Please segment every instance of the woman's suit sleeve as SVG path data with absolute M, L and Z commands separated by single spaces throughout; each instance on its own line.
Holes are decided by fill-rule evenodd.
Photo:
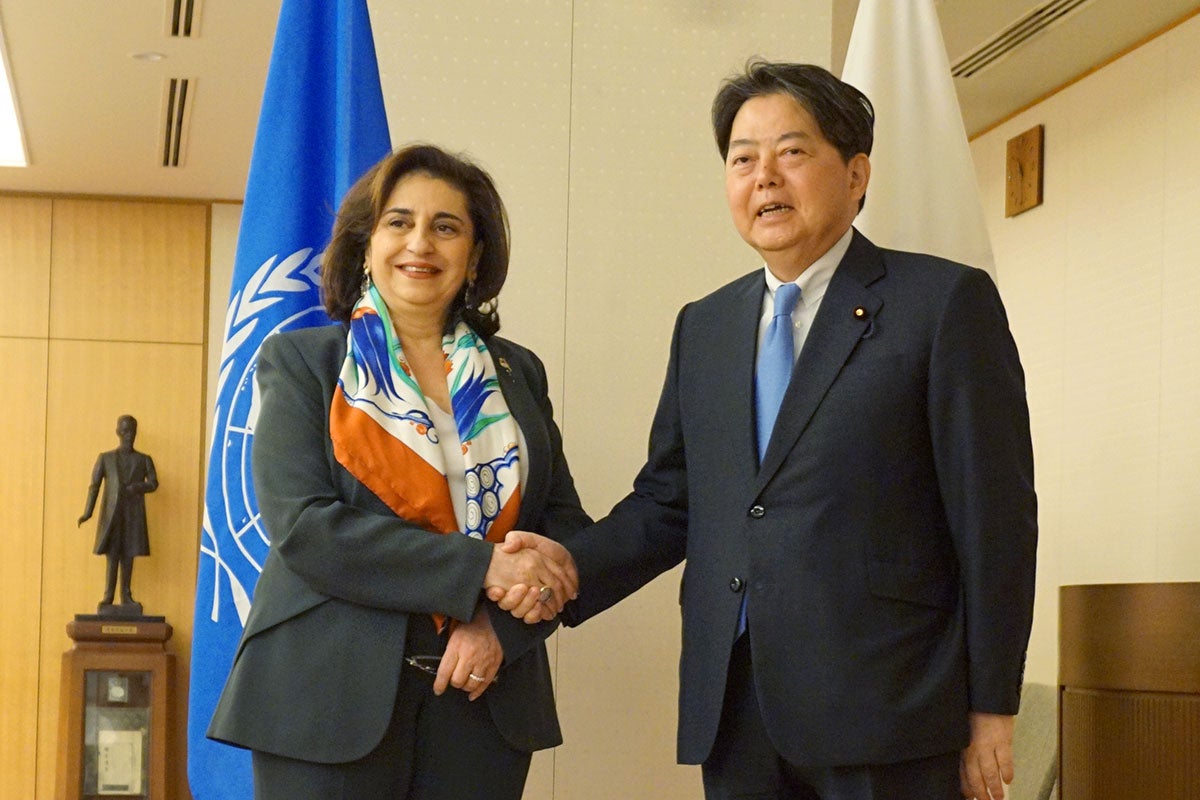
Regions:
M 492 545 L 464 536 L 450 536 L 428 531 L 397 517 L 333 459 L 328 427 L 329 411 L 341 351 L 333 337 L 309 340 L 288 336 L 272 336 L 264 343 L 256 370 L 261 404 L 255 433 L 253 471 L 258 503 L 272 541 L 272 548 L 285 567 L 317 593 L 370 607 L 408 612 L 438 613 L 465 620 L 473 616 L 491 556 Z
M 503 356 L 515 371 L 515 375 L 536 405 L 537 419 L 520 420 L 531 450 L 542 451 L 548 465 L 549 483 L 543 497 L 524 497 L 522 502 L 541 506 L 533 531 L 559 541 L 593 521 L 582 508 L 564 453 L 561 433 L 554 419 L 545 369 L 539 358 L 530 351 L 506 341 L 492 342 L 492 350 Z M 511 663 L 529 649 L 539 644 L 557 628 L 558 620 L 529 625 L 489 602 L 486 607 L 496 634 L 503 648 L 506 662 Z M 537 423 L 546 436 L 535 436 L 530 426 Z M 539 439 L 548 444 L 548 453 L 532 444 Z M 516 414 L 516 398 L 509 398 Z M 522 523 L 528 518 L 522 513 Z

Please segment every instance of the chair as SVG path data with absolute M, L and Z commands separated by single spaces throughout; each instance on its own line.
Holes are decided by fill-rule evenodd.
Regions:
M 1007 795 L 1012 800 L 1050 800 L 1057 796 L 1058 760 L 1057 756 L 1058 732 L 1057 714 L 1058 698 L 1058 687 L 1039 683 L 1026 683 L 1023 687 L 1020 708 L 1016 719 L 1013 744 L 1015 767 L 1015 778 Z

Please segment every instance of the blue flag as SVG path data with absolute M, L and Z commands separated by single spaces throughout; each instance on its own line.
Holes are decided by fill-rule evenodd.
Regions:
M 252 154 L 234 266 L 220 366 L 198 570 L 191 667 L 188 734 L 188 776 L 195 800 L 247 800 L 253 796 L 249 752 L 205 739 L 205 733 L 232 661 L 270 541 L 261 523 L 250 473 L 250 452 L 258 407 L 254 379 L 258 351 L 265 337 L 276 331 L 330 323 L 319 301 L 319 259 L 329 239 L 335 213 L 345 192 L 362 173 L 391 150 L 366 0 L 283 0 Z

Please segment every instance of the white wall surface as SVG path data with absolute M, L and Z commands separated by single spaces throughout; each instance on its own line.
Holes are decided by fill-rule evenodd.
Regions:
M 679 305 L 758 265 L 729 223 L 707 113 L 716 84 L 751 55 L 829 63 L 829 2 L 724 4 L 685 0 L 658 3 L 521 0 L 473 4 L 470 11 L 371 3 L 383 83 L 394 143 L 422 139 L 470 152 L 496 177 L 513 221 L 513 265 L 502 305 L 505 334 L 532 347 L 545 359 L 569 457 L 588 511 L 600 516 L 624 493 L 644 455 L 646 434 L 663 375 L 672 320 Z M 1041 530 L 1037 605 L 1027 678 L 1050 683 L 1057 681 L 1057 590 L 1060 585 L 1099 582 L 1200 580 L 1200 196 L 1200 17 L 1179 27 L 972 142 L 1001 288 L 1025 367 L 1033 425 Z M 678 632 L 677 575 L 671 574 L 581 629 L 561 632 L 552 644 L 566 745 L 537 756 L 526 795 L 532 800 L 585 800 L 616 797 L 699 798 L 698 771 L 673 766 Z M 1035 124 L 1045 124 L 1045 203 L 1013 219 L 1004 218 L 1005 142 Z M 213 205 L 211 341 L 219 342 L 240 206 Z
M 373 0 L 369 4 L 393 144 L 424 140 L 471 155 L 494 176 L 510 213 L 513 247 L 509 281 L 501 297 L 502 334 L 534 349 L 545 361 L 570 464 L 587 510 L 599 517 L 627 492 L 645 454 L 647 433 L 664 374 L 673 319 L 681 305 L 762 264 L 733 230 L 723 196 L 723 171 L 709 124 L 709 107 L 720 82 L 752 57 L 830 63 L 831 0 L 715 2 L 711 0 L 481 0 L 466 4 L 420 4 Z M 610 800 L 615 797 L 679 800 L 702 797 L 698 769 L 674 765 L 679 620 L 677 572 L 669 574 L 586 626 L 557 634 L 550 644 L 566 745 L 535 755 L 526 800 Z M 210 365 L 217 361 L 240 207 L 213 205 Z
M 375 2 L 371 9 L 393 141 L 427 140 L 471 153 L 496 177 L 512 218 L 514 262 L 501 307 L 505 334 L 534 348 L 545 361 L 570 460 L 587 509 L 600 516 L 625 493 L 640 462 L 666 359 L 671 324 L 679 305 L 758 265 L 733 231 L 722 197 L 720 164 L 709 131 L 708 106 L 719 81 L 751 55 L 829 63 L 829 3 L 596 0 L 481 2 L 466 10 Z M 1033 425 L 1041 529 L 1037 608 L 1026 677 L 1051 684 L 1057 681 L 1057 590 L 1060 585 L 1099 582 L 1200 580 L 1200 209 L 1200 17 L 1179 27 L 972 142 L 1001 288 L 1025 367 Z M 678 635 L 677 574 L 668 575 L 582 629 L 563 631 L 552 644 L 566 745 L 536 757 L 526 796 L 532 800 L 701 797 L 697 770 L 673 766 Z M 1005 142 L 1035 124 L 1045 124 L 1045 203 L 1017 218 L 1004 218 Z M 213 205 L 210 341 L 219 343 L 240 206 Z
M 1200 121 L 1200 19 L 1195 17 L 972 142 L 972 148 L 997 265 L 998 281 L 1025 366 L 1032 419 L 1041 528 L 1037 606 L 1027 669 L 1028 679 L 1057 683 L 1057 587 L 1090 582 L 1200 581 L 1200 297 L 1200 154 L 1195 143 Z M 1008 220 L 1004 216 L 1005 142 L 1038 123 L 1045 126 L 1045 200 L 1041 206 Z

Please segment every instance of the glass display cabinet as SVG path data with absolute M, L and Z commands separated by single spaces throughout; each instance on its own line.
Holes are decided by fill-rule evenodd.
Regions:
M 61 800 L 165 800 L 167 783 L 166 764 L 169 698 L 174 657 L 164 649 L 172 628 L 161 618 L 141 618 L 121 621 L 80 616 L 66 627 L 74 645 L 63 655 L 60 703 L 60 743 L 57 796 Z

